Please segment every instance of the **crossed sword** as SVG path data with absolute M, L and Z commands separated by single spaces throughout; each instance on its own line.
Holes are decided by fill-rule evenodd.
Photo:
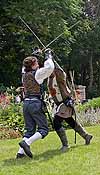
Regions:
M 41 40 L 39 38 L 29 26 L 25 21 L 26 20 L 24 20 L 19 16 L 20 19 L 24 24 L 31 32 L 37 39 L 43 47 L 45 49 L 48 47 L 59 38 L 65 33 L 63 32 L 55 38 L 48 44 L 45 46 Z M 69 31 L 71 29 L 79 23 L 81 21 L 78 21 L 70 27 L 69 26 Z
M 19 16 L 19 18 L 23 23 L 31 32 L 37 39 L 41 45 L 43 46 L 42 52 L 44 50 L 48 47 L 54 42 L 57 40 L 65 33 L 63 32 L 51 41 L 50 43 L 47 44 L 46 47 L 41 40 L 39 39 L 39 37 L 36 35 L 35 32 L 30 28 L 30 26 L 26 23 L 24 19 L 23 20 L 21 16 Z M 47 111 L 46 110 L 47 114 L 48 114 L 49 120 L 50 120 L 52 127 L 54 129 L 53 123 L 50 114 L 47 108 Z M 73 27 L 76 26 L 80 21 L 78 21 L 76 23 L 71 26 L 70 26 L 69 30 L 72 29 Z M 75 112 L 75 109 L 74 109 L 75 121 L 76 121 L 76 112 Z M 76 144 L 76 131 L 75 131 L 75 144 Z M 56 62 L 56 60 L 53 61 L 58 65 L 60 65 Z M 72 80 L 72 85 L 73 85 L 73 80 L 71 79 Z M 71 76 L 72 77 L 72 76 Z M 75 90 L 75 89 L 74 89 Z M 73 107 L 74 108 L 74 107 Z

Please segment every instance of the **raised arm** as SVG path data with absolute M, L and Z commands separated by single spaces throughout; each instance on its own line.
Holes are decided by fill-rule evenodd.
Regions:
M 49 49 L 45 51 L 45 58 L 44 67 L 41 68 L 36 71 L 35 77 L 36 81 L 40 84 L 42 84 L 44 80 L 50 76 L 54 70 L 54 64 L 52 58 L 53 57 L 52 54 L 51 50 Z

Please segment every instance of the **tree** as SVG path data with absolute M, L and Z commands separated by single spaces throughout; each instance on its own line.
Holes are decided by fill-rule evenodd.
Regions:
M 1 0 L 0 8 L 1 16 L 1 42 L 2 43 L 1 50 L 1 55 L 0 60 L 2 61 L 3 69 L 1 67 L 2 77 L 0 77 L 0 81 L 4 83 L 5 85 L 9 85 L 13 84 L 16 85 L 20 83 L 20 78 L 18 78 L 21 71 L 21 64 L 24 57 L 32 53 L 32 47 L 36 46 L 37 45 L 41 46 L 37 40 L 26 28 L 22 23 L 19 18 L 19 15 L 25 20 L 32 29 L 45 45 L 55 38 L 57 36 L 62 32 L 64 32 L 64 35 L 57 41 L 53 44 L 51 46 L 56 52 L 59 55 L 60 59 L 56 61 L 58 61 L 62 64 L 66 62 L 65 59 L 67 60 L 66 55 L 68 55 L 71 51 L 71 45 L 74 41 L 74 39 L 73 32 L 69 31 L 69 27 L 73 24 L 80 18 L 81 12 L 81 5 L 82 1 L 80 0 L 47 0 L 49 1 L 41 0 L 20 0 L 22 1 L 16 0 L 17 1 L 9 0 Z M 75 30 L 78 28 L 76 27 L 73 29 Z M 4 63 L 8 62 L 8 64 Z
M 71 58 L 70 62 L 70 66 L 71 68 L 76 70 L 76 74 L 75 79 L 76 79 L 76 83 L 85 85 L 87 88 L 87 96 L 88 98 L 92 98 L 99 95 L 100 94 L 98 90 L 100 86 L 98 87 L 99 84 L 97 80 L 98 74 L 95 74 L 96 70 L 98 70 L 100 53 L 100 37 L 99 12 L 99 4 L 96 7 L 97 2 L 97 0 L 94 6 L 92 1 L 85 1 L 86 5 L 85 3 L 83 14 L 81 26 L 80 25 L 76 33 L 76 41 L 72 46 L 72 51 L 70 55 L 69 54 L 69 59 Z M 99 2 L 100 4 L 100 1 L 98 1 L 98 4 Z M 97 12 L 96 10 L 97 8 Z

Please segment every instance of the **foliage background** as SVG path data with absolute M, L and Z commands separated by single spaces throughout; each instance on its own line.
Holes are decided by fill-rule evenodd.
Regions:
M 19 18 L 20 15 L 24 19 L 45 45 L 46 45 L 57 36 L 64 31 L 64 35 L 51 45 L 51 50 L 52 48 L 58 57 L 55 58 L 58 62 L 64 69 L 68 75 L 68 78 L 70 82 L 69 70 L 75 70 L 75 84 L 81 84 L 86 86 L 87 98 L 91 98 L 96 97 L 100 95 L 100 47 L 100 24 L 99 20 L 100 14 L 100 2 L 97 0 L 60 0 L 24 0 L 18 1 L 20 0 L 1 0 L 0 3 L 0 66 L 0 83 L 3 83 L 4 86 L 10 87 L 11 85 L 17 87 L 21 85 L 21 72 L 22 62 L 24 58 L 32 53 L 32 49 L 36 46 L 42 47 L 35 37 L 32 34 L 22 23 Z M 81 21 L 73 29 L 69 30 L 70 26 L 77 22 L 77 21 Z

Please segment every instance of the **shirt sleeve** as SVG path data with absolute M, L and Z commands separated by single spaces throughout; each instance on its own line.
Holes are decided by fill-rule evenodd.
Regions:
M 45 79 L 49 77 L 52 73 L 54 70 L 54 64 L 51 58 L 47 59 L 44 63 L 44 67 L 41 68 L 36 71 L 35 76 L 35 80 L 40 84 L 42 84 L 44 80 Z

